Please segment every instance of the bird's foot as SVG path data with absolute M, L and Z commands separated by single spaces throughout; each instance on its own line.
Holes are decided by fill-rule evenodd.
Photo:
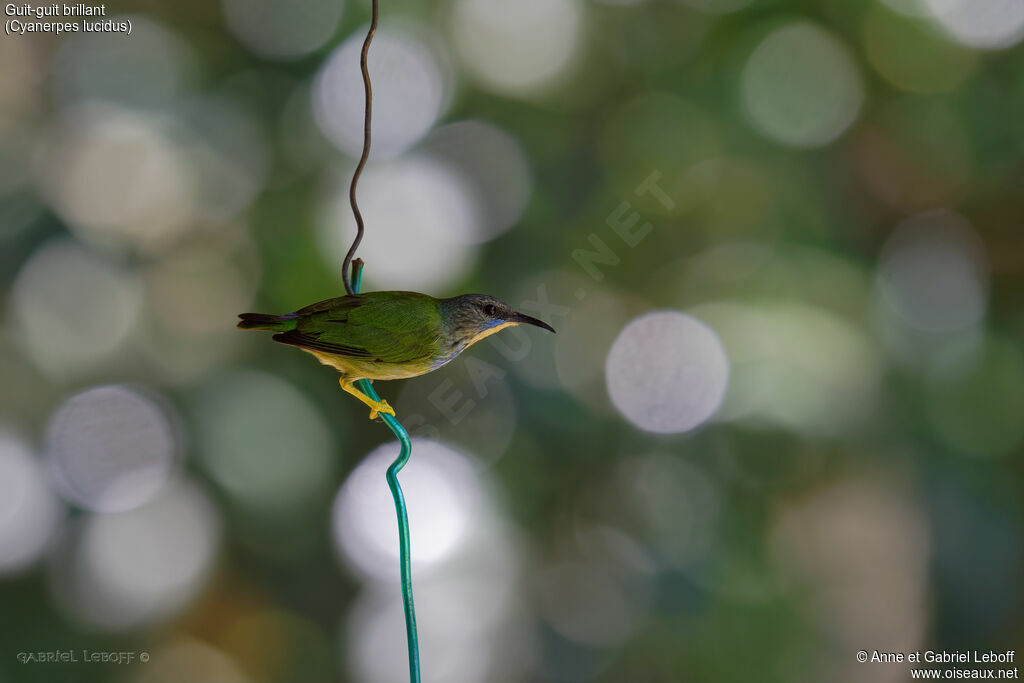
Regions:
M 380 413 L 389 414 L 387 415 L 395 416 L 395 411 L 384 399 L 376 402 L 370 407 L 372 408 L 370 412 L 369 419 L 372 420 L 376 419 Z
M 395 416 L 395 410 L 384 400 L 375 400 L 358 389 L 354 383 L 344 376 L 339 379 L 339 384 L 343 390 L 360 400 L 371 408 L 369 419 L 374 421 L 381 413 Z

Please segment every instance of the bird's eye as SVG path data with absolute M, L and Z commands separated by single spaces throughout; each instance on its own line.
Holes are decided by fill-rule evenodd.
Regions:
M 497 312 L 496 306 L 492 304 L 488 304 L 484 308 L 485 313 L 490 316 L 494 316 Z

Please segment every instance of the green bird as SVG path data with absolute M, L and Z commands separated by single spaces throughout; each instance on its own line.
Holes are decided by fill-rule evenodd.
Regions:
M 466 294 L 441 300 L 416 292 L 378 291 L 329 299 L 283 315 L 240 313 L 239 329 L 275 330 L 274 341 L 300 348 L 341 373 L 340 387 L 370 407 L 370 420 L 381 413 L 396 415 L 386 401 L 376 401 L 359 391 L 354 384 L 359 380 L 392 380 L 419 376 L 444 366 L 473 344 L 509 326 L 530 324 L 555 332 L 551 325 L 516 311 L 496 298 L 479 294 Z

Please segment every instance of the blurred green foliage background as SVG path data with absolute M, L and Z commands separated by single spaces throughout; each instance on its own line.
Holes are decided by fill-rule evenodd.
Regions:
M 648 0 L 382 0 L 382 25 L 369 57 L 375 90 L 374 150 L 359 195 L 367 220 L 365 288 L 490 293 L 556 326 L 558 336 L 518 330 L 494 336 L 436 374 L 376 387 L 418 440 L 403 481 L 409 501 L 424 680 L 452 683 L 531 681 L 902 681 L 907 665 L 856 663 L 856 651 L 1007 650 L 1022 646 L 1022 440 L 1024 436 L 1024 5 L 1018 0 Z M 341 293 L 340 260 L 354 232 L 346 193 L 361 141 L 362 93 L 357 60 L 370 10 L 365 0 L 108 2 L 105 19 L 131 21 L 131 32 L 10 32 L 42 20 L 6 6 L 8 33 L 0 38 L 0 681 L 388 682 L 406 680 L 395 524 L 383 472 L 398 448 L 336 384 L 336 374 L 305 355 L 233 326 L 240 311 L 285 312 Z M 88 653 L 133 652 L 128 664 L 82 662 Z M 77 663 L 34 662 L 59 650 Z

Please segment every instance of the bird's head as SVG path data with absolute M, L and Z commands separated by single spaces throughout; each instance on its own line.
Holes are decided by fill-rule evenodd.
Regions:
M 538 319 L 515 311 L 506 304 L 493 297 L 479 294 L 466 294 L 442 300 L 441 305 L 442 315 L 453 343 L 464 348 L 500 330 L 513 325 L 528 324 L 555 332 L 551 326 Z

